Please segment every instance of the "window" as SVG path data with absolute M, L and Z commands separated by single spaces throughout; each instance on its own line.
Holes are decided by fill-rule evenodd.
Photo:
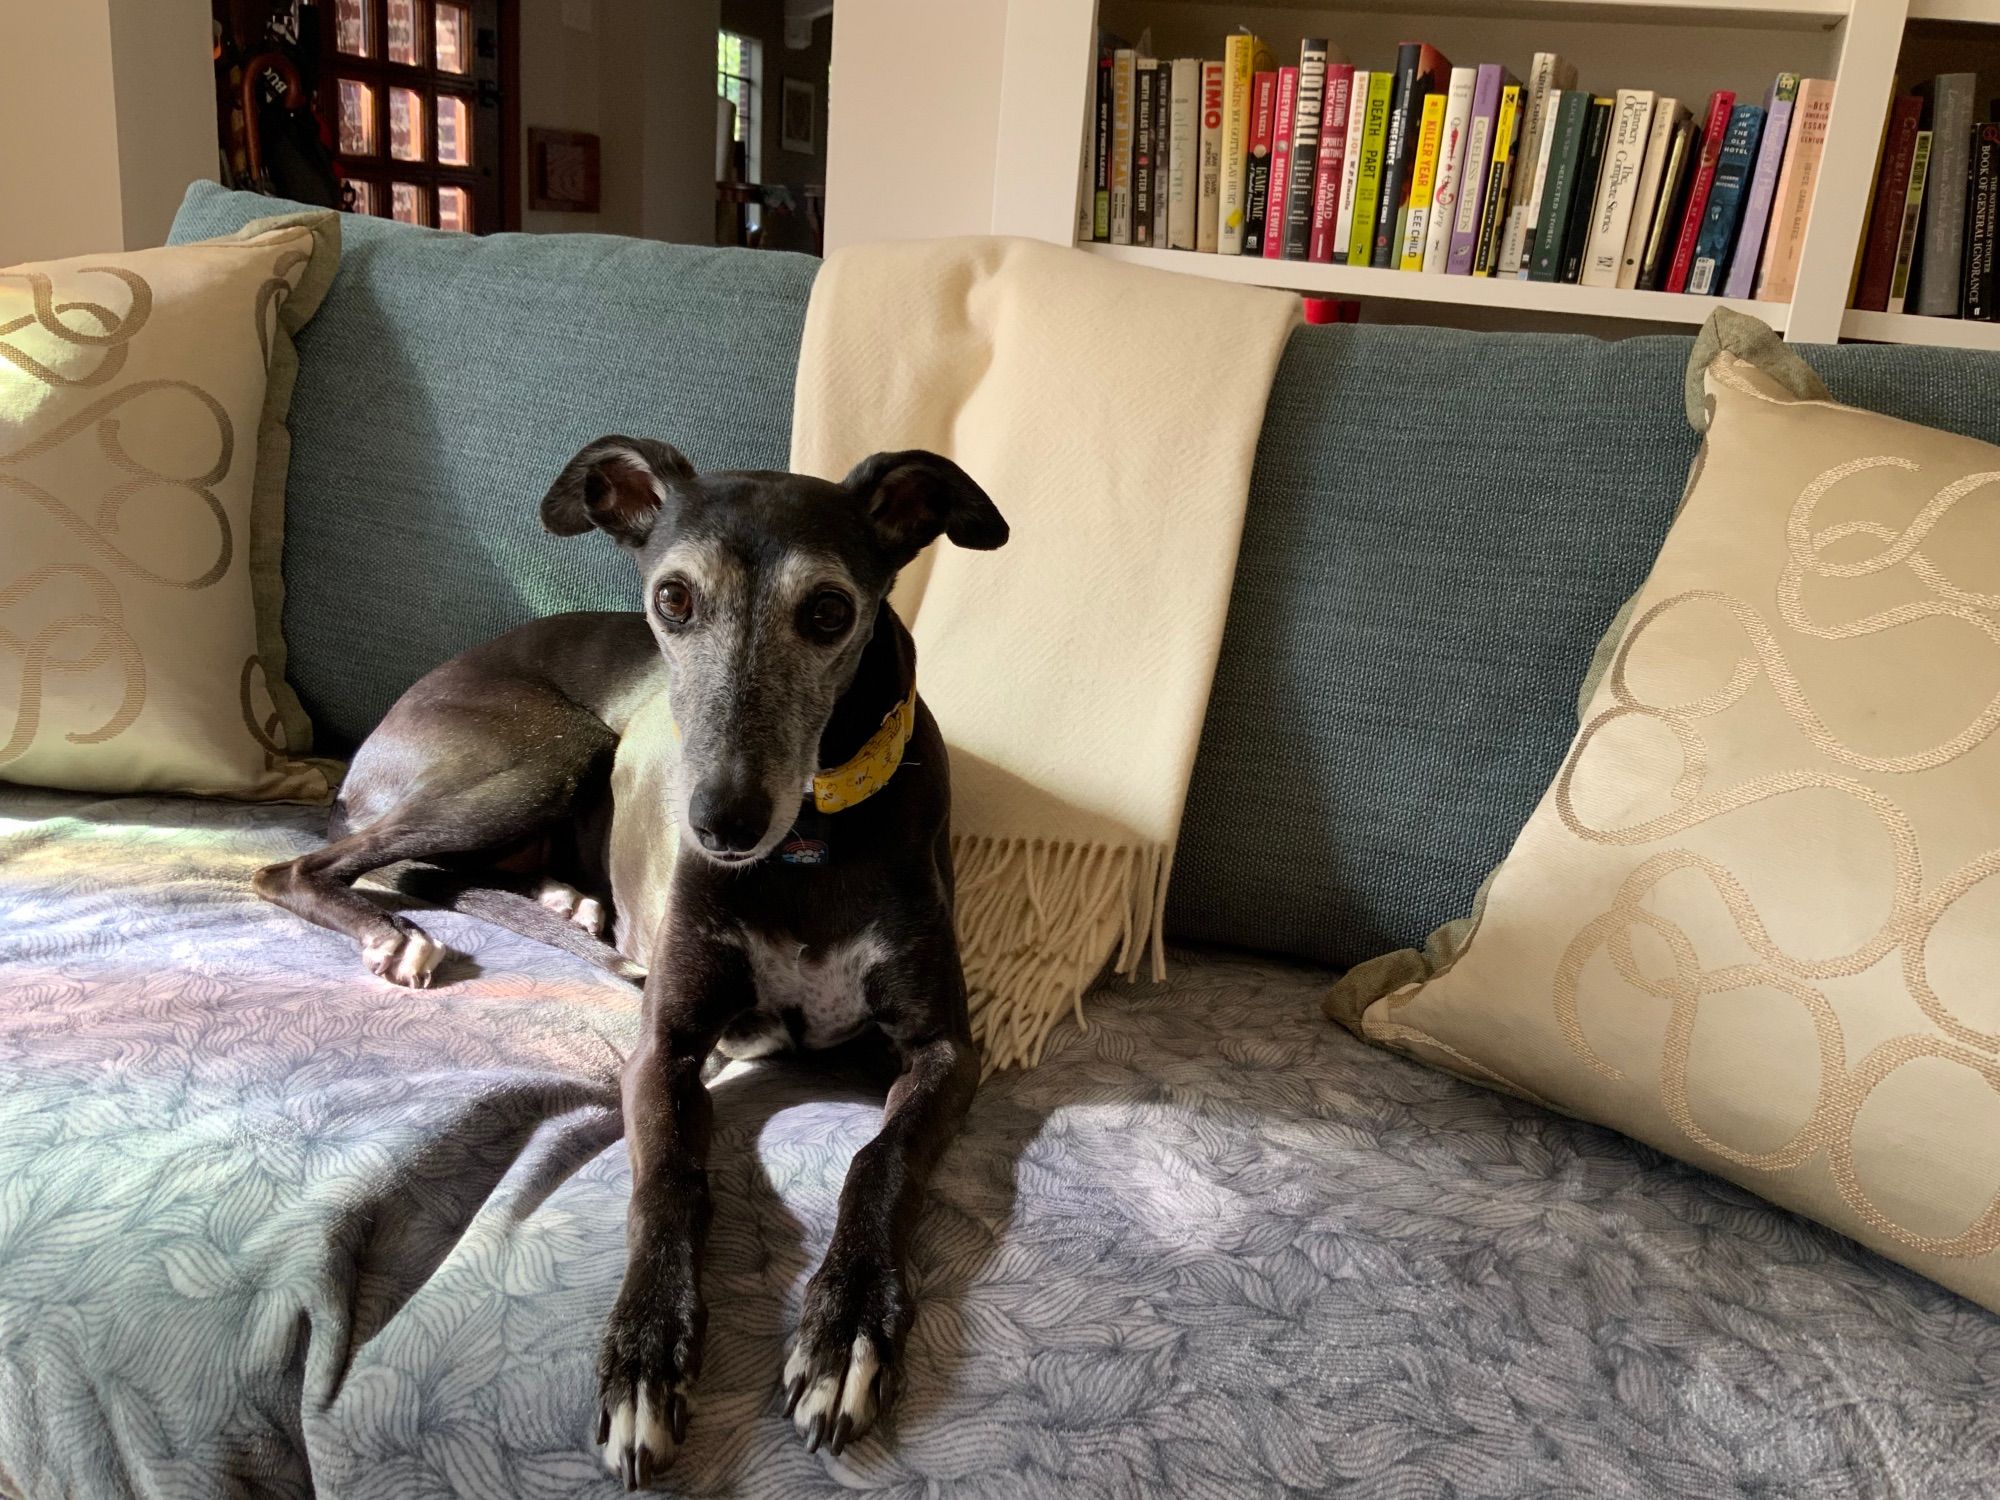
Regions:
M 754 39 L 729 31 L 719 31 L 718 36 L 718 94 L 735 106 L 735 140 L 743 145 L 745 159 L 744 180 L 755 183 L 761 180 L 760 120 L 761 86 L 761 44 Z

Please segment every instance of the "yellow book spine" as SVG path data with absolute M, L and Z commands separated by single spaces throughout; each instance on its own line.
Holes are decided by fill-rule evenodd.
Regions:
M 1412 172 L 1408 221 L 1401 252 L 1400 270 L 1422 272 L 1438 154 L 1447 100 L 1443 93 L 1433 93 L 1425 99 Z

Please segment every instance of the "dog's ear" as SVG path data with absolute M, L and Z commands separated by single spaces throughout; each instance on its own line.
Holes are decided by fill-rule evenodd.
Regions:
M 576 536 L 596 526 L 624 545 L 636 549 L 644 544 L 675 487 L 696 477 L 692 465 L 672 446 L 655 440 L 614 435 L 600 438 L 579 451 L 562 470 L 541 502 L 540 515 L 545 529 L 560 536 Z
M 873 454 L 854 468 L 842 484 L 855 495 L 897 568 L 906 564 L 942 533 L 959 546 L 980 550 L 996 549 L 1008 541 L 1009 527 L 982 488 L 951 460 L 922 449 Z

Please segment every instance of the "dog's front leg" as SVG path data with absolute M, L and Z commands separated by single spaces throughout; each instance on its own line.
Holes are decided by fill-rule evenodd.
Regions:
M 902 1070 L 888 1093 L 881 1130 L 854 1157 L 844 1184 L 834 1233 L 825 1260 L 807 1286 L 798 1334 L 782 1374 L 788 1413 L 812 1450 L 825 1442 L 835 1454 L 870 1429 L 895 1396 L 897 1363 L 913 1314 L 905 1283 L 907 1252 L 934 1166 L 959 1128 L 978 1083 L 978 1061 L 966 1017 L 964 987 L 955 947 L 946 932 L 928 959 L 918 953 L 870 973 L 877 1014 L 902 1057 Z
M 627 1224 L 628 1268 L 601 1345 L 599 1439 L 606 1463 L 630 1491 L 645 1485 L 671 1460 L 686 1435 L 687 1388 L 699 1374 L 706 1317 L 700 1286 L 701 1264 L 712 1211 L 706 1170 L 712 1106 L 700 1069 L 727 1025 L 754 1004 L 754 984 L 744 951 L 717 938 L 714 925 L 670 918 L 656 949 L 644 996 L 642 1036 L 623 1073 L 621 1100 L 633 1182 Z

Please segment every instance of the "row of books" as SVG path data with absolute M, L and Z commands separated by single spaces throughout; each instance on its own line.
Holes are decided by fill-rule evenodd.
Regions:
M 1990 101 L 1987 121 L 1975 121 L 1977 75 L 1950 72 L 1907 94 L 1898 92 L 1889 110 L 1852 305 L 1860 309 L 1995 321 L 2000 284 L 1996 282 L 1996 260 L 2000 258 L 2000 100 Z
M 1342 61 L 1323 38 L 1304 39 L 1297 64 L 1281 66 L 1258 38 L 1243 32 L 1227 37 L 1222 61 L 1157 60 L 1108 36 L 1100 40 L 1090 179 L 1078 211 L 1081 240 L 1460 275 L 1505 277 L 1785 301 L 1791 298 L 1831 110 L 1833 83 L 1781 73 L 1759 106 L 1718 90 L 1698 115 L 1679 99 L 1633 88 L 1602 94 L 1577 88 L 1577 68 L 1557 53 L 1536 53 L 1525 83 L 1499 64 L 1456 68 L 1430 44 L 1402 43 L 1392 72 L 1371 72 Z

